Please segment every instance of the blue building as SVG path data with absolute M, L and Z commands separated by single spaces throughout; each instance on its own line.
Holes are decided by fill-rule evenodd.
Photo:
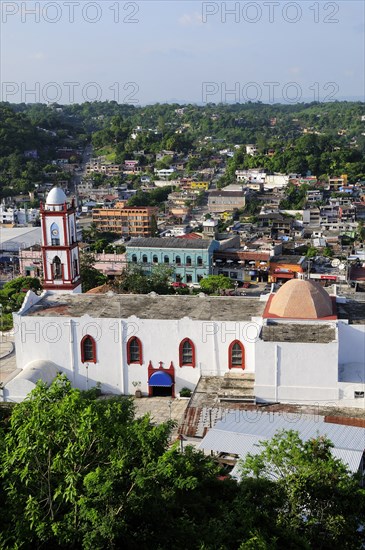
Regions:
M 197 283 L 203 278 L 213 273 L 213 252 L 219 249 L 219 243 L 215 240 L 179 238 L 153 238 L 141 238 L 135 239 L 129 243 L 126 248 L 126 255 L 128 263 L 140 265 L 150 271 L 152 265 L 162 264 L 174 268 L 174 280 L 186 283 Z

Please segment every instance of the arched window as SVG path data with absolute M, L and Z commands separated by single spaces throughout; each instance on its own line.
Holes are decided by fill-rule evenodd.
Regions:
M 185 338 L 185 339 L 181 341 L 179 348 L 179 359 L 180 367 L 186 366 L 190 366 L 195 368 L 195 347 L 193 343 L 189 338 Z
M 245 369 L 245 352 L 244 347 L 240 341 L 236 340 L 230 344 L 229 349 L 229 369 L 236 368 L 240 368 Z
M 164 257 L 164 262 L 165 264 L 169 264 L 169 258 L 166 254 Z
M 89 362 L 96 363 L 96 343 L 94 338 L 89 335 L 85 335 L 82 340 L 81 343 L 81 359 L 82 363 Z
M 132 258 L 131 258 L 133 263 L 137 263 L 137 258 L 136 254 L 132 254 Z
M 55 256 L 52 263 L 53 277 L 54 280 L 58 280 L 62 279 L 62 266 L 60 258 L 57 256 Z
M 144 254 L 142 257 L 142 261 L 143 263 L 147 263 L 148 261 L 147 255 Z
M 176 256 L 176 257 L 175 261 L 177 265 L 181 265 L 181 260 L 180 256 Z
M 56 223 L 52 223 L 51 228 L 50 226 L 51 238 L 51 245 L 54 246 L 59 246 L 60 244 L 60 237 L 58 225 Z
M 130 364 L 138 364 L 142 365 L 143 361 L 142 354 L 142 344 L 139 338 L 135 337 L 132 337 L 128 340 L 127 345 L 127 363 Z
M 73 263 L 74 267 L 74 277 L 77 277 L 79 275 L 78 270 L 78 263 L 77 259 L 74 259 Z
M 190 256 L 187 256 L 186 259 L 186 265 L 190 266 L 192 265 L 192 261 Z
M 75 227 L 73 221 L 71 221 L 70 226 L 71 241 L 71 245 L 72 244 L 76 242 L 75 233 Z
M 199 256 L 197 259 L 197 264 L 198 266 L 202 266 L 203 265 L 203 261 L 201 257 Z
M 157 255 L 153 255 L 153 263 L 158 263 L 158 259 Z

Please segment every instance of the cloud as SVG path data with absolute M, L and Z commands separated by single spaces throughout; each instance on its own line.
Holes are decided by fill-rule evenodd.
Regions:
M 290 67 L 289 69 L 289 73 L 292 75 L 296 75 L 300 74 L 301 70 L 300 67 L 294 66 L 295 67 Z
M 28 59 L 38 61 L 46 59 L 46 56 L 44 52 L 36 52 L 28 55 Z
M 189 26 L 194 26 L 201 25 L 202 23 L 202 15 L 197 12 L 192 13 L 194 14 L 189 14 L 187 13 L 181 16 L 178 20 L 179 24 L 184 27 Z

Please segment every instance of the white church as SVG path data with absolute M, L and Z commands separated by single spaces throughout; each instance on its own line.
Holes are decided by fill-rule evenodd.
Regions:
M 365 316 L 354 303 L 329 294 L 316 283 L 297 279 L 286 282 L 277 293 L 259 297 L 238 296 L 222 297 L 194 296 L 106 294 L 82 294 L 79 270 L 79 255 L 74 204 L 69 205 L 62 190 L 55 188 L 49 192 L 46 203 L 41 209 L 44 274 L 44 292 L 39 296 L 29 290 L 21 310 L 14 314 L 14 323 L 17 369 L 2 391 L 5 401 L 22 401 L 40 379 L 50 383 L 59 372 L 65 373 L 76 388 L 87 389 L 99 385 L 104 394 L 134 394 L 137 388 L 145 396 L 168 395 L 175 398 L 183 387 L 194 389 L 202 377 L 223 376 L 229 373 L 254 378 L 255 402 L 311 404 L 365 408 Z

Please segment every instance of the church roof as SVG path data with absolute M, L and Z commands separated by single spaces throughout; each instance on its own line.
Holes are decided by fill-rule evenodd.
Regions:
M 315 282 L 298 279 L 292 279 L 283 285 L 276 294 L 272 297 L 268 306 L 267 313 L 268 317 L 273 317 L 297 319 L 319 319 L 333 316 L 333 303 L 331 298 L 324 288 Z
M 213 241 L 204 239 L 184 239 L 176 237 L 163 238 L 155 237 L 150 237 L 148 238 L 137 238 L 130 241 L 127 245 L 127 249 L 136 247 L 141 248 L 164 248 L 191 249 L 208 249 Z
M 53 187 L 48 194 L 46 201 L 46 205 L 63 205 L 67 200 L 67 198 L 64 192 L 61 188 L 57 187 Z
M 25 312 L 24 316 L 49 317 L 80 317 L 88 315 L 94 318 L 109 318 L 126 319 L 134 315 L 141 319 L 164 320 L 177 320 L 185 317 L 194 320 L 250 321 L 254 317 L 262 316 L 264 304 L 258 297 L 212 297 L 164 295 L 157 295 L 117 294 L 113 295 L 105 294 L 47 294 Z

